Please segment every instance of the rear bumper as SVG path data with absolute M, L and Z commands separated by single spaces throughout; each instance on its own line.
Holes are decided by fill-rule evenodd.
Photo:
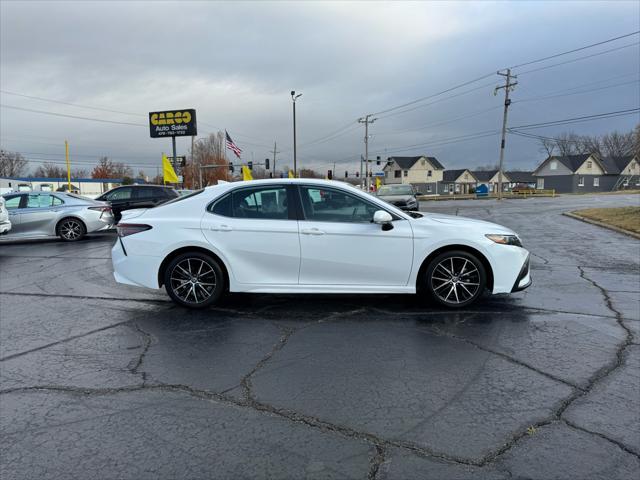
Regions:
M 158 257 L 138 255 L 128 255 L 123 248 L 123 244 L 122 240 L 119 236 L 116 242 L 112 249 L 112 261 L 115 281 L 119 283 L 155 289 L 159 289 L 158 278 L 158 272 L 162 259 Z
M 521 291 L 527 288 L 532 284 L 532 280 L 530 272 L 530 255 L 528 255 L 515 282 L 511 291 L 511 293 Z

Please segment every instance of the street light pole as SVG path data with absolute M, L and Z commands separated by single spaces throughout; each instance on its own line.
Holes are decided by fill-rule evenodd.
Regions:
M 297 161 L 296 138 L 296 100 L 303 94 L 297 94 L 297 96 L 295 91 L 291 91 L 291 95 L 293 107 L 293 148 L 294 164 L 293 168 L 294 172 L 294 177 L 298 178 L 297 177 Z

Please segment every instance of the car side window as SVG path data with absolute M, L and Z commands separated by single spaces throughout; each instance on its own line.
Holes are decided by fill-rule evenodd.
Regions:
M 225 195 L 207 208 L 210 212 L 220 216 L 231 217 L 232 215 L 231 193 Z
M 5 208 L 8 210 L 20 208 L 20 203 L 23 196 L 24 195 L 16 195 L 12 196 L 4 197 L 5 203 Z
M 231 202 L 232 216 L 236 218 L 267 219 L 289 219 L 287 192 L 285 186 L 278 186 L 276 187 L 267 187 L 249 188 L 236 190 L 231 193 Z
M 113 191 L 106 196 L 107 201 L 120 200 L 127 200 L 131 199 L 132 193 L 132 188 L 120 188 Z
M 363 223 L 372 221 L 375 211 L 380 210 L 380 207 L 348 193 L 328 188 L 321 187 L 301 186 L 300 190 L 305 218 L 313 221 L 336 222 Z
M 64 201 L 57 197 L 52 195 L 51 198 L 51 206 L 56 206 L 63 205 L 64 203 Z
M 26 208 L 47 208 L 53 205 L 53 197 L 48 194 L 29 194 L 28 197 Z
M 162 189 L 156 189 L 152 187 L 139 187 L 134 190 L 135 194 L 134 193 L 135 198 L 142 199 L 150 199 L 160 197 L 164 197 Z

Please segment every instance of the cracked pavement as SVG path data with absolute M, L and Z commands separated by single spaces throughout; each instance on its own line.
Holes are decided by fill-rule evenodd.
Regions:
M 303 295 L 230 295 L 217 308 L 189 312 L 173 305 L 164 293 L 115 284 L 109 260 L 114 234 L 98 235 L 76 244 L 47 241 L 0 243 L 0 478 L 54 478 L 147 479 L 156 478 L 278 478 L 443 479 L 575 478 L 634 479 L 640 475 L 640 241 L 560 215 L 565 211 L 598 206 L 639 205 L 638 195 L 606 196 L 569 196 L 547 199 L 423 202 L 422 209 L 496 221 L 517 231 L 532 254 L 533 286 L 521 293 L 487 298 L 465 311 L 446 311 L 413 296 Z

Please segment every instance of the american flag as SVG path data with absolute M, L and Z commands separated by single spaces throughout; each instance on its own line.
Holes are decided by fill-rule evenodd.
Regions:
M 234 153 L 240 160 L 240 154 L 242 151 L 233 141 L 229 135 L 225 130 L 226 140 L 226 147 L 234 152 Z

